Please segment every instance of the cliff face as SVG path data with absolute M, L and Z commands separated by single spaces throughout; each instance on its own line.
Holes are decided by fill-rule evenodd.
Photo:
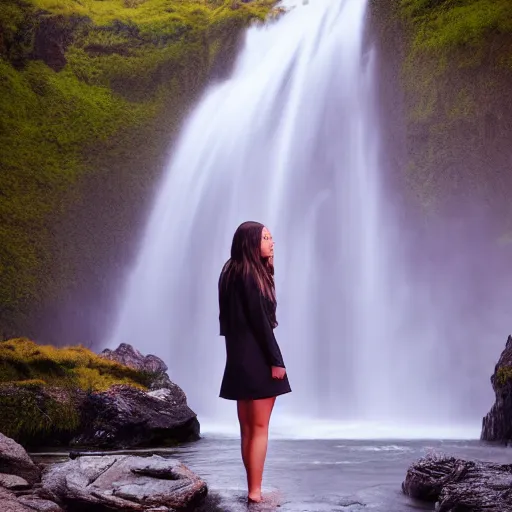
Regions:
M 499 359 L 491 379 L 492 386 L 496 396 L 496 401 L 488 413 L 483 419 L 481 435 L 481 439 L 487 441 L 495 441 L 506 444 L 512 441 L 512 336 L 508 336 L 506 346 Z
M 397 156 L 394 160 L 408 191 L 408 198 L 427 214 L 452 217 L 463 216 L 469 211 L 490 218 L 497 238 L 512 231 L 512 207 L 507 195 L 512 188 L 512 55 L 512 5 L 509 0 L 435 0 L 372 0 L 372 26 L 378 37 L 386 81 L 381 87 L 388 90 L 384 99 L 398 108 L 387 107 L 391 124 L 403 123 L 403 132 L 397 132 L 399 142 L 393 142 Z
M 74 341 L 87 342 L 94 334 L 110 294 L 132 252 L 155 185 L 185 113 L 209 81 L 225 74 L 232 63 L 243 28 L 252 20 L 263 20 L 273 4 L 268 0 L 258 0 L 249 4 L 234 0 L 184 0 L 88 0 L 72 3 L 61 0 L 4 0 L 0 9 L 0 338 L 22 333 L 57 343 L 60 330 L 73 325 L 83 334 Z
M 453 212 L 462 205 L 473 203 L 481 204 L 483 213 L 491 210 L 504 231 L 512 219 L 508 191 L 512 190 L 512 151 L 509 144 L 512 139 L 512 4 L 507 0 L 478 0 L 426 2 L 422 0 L 401 0 L 401 12 L 410 28 L 407 55 L 402 69 L 406 93 L 408 133 L 407 144 L 410 155 L 408 173 L 410 183 L 425 204 L 437 203 L 443 211 Z

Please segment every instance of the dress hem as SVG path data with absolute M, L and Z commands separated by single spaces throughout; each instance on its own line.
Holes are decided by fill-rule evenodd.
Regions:
M 290 393 L 293 391 L 290 389 L 288 390 L 279 392 L 260 396 L 240 397 L 236 397 L 225 395 L 219 394 L 219 397 L 223 399 L 232 401 L 247 400 L 259 400 L 276 397 L 279 396 Z

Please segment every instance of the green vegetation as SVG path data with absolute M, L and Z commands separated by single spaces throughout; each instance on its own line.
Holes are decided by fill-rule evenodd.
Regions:
M 403 69 L 408 117 L 408 141 L 411 156 L 407 177 L 412 188 L 428 210 L 434 210 L 435 206 L 462 196 L 470 201 L 492 209 L 499 204 L 502 211 L 507 210 L 505 192 L 512 185 L 498 154 L 502 145 L 501 134 L 510 133 L 507 119 L 512 112 L 511 100 L 505 93 L 512 87 L 512 2 L 508 0 L 399 0 L 399 13 L 407 28 L 409 36 Z
M 489 35 L 512 32 L 512 5 L 510 0 L 400 0 L 403 15 L 411 21 L 415 26 L 414 46 L 416 51 L 454 49 L 464 46 L 477 50 L 473 57 L 477 58 L 482 57 L 482 51 L 488 41 Z
M 47 439 L 59 439 L 63 442 L 76 431 L 80 423 L 79 396 L 89 392 L 104 391 L 117 384 L 128 385 L 145 390 L 151 376 L 115 362 L 103 359 L 94 353 L 80 346 L 60 348 L 39 345 L 27 339 L 14 339 L 0 343 L 0 432 L 24 444 L 40 443 Z
M 70 397 L 56 399 L 49 396 L 35 393 L 33 389 L 3 388 L 0 392 L 0 407 L 2 411 L 0 418 L 0 431 L 7 436 L 26 446 L 35 441 L 43 441 L 50 438 L 60 438 L 65 443 L 68 436 L 72 434 L 78 427 L 80 423 L 80 414 Z
M 80 426 L 80 413 L 71 396 L 67 395 L 54 397 L 45 393 L 41 393 L 36 384 L 28 386 L 0 386 L 0 407 L 2 411 L 0 418 L 0 431 L 7 436 L 26 446 L 49 439 L 60 439 L 65 443 L 68 438 Z
M 46 346 L 39 345 L 27 339 L 15 339 L 7 341 L 0 342 L 0 385 L 5 384 L 28 388 L 34 387 L 47 386 L 70 389 L 79 388 L 86 392 L 103 391 L 116 384 L 130 385 L 142 389 L 147 389 L 149 376 L 141 372 L 113 361 L 104 359 L 84 347 L 70 347 L 56 348 L 50 345 Z
M 158 38 L 167 35 L 178 37 L 186 30 L 192 31 L 206 29 L 213 22 L 233 17 L 232 11 L 240 11 L 240 16 L 244 18 L 247 14 L 263 19 L 274 2 L 266 0 L 249 4 L 234 0 L 229 1 L 223 0 L 82 0 L 78 2 L 74 0 L 31 0 L 32 4 L 38 8 L 52 13 L 69 17 L 74 16 L 82 16 L 90 18 L 94 24 L 107 26 L 117 21 L 132 23 Z
M 77 279 L 77 269 L 90 249 L 73 233 L 56 233 L 54 227 L 73 204 L 94 211 L 99 209 L 83 194 L 90 180 L 95 179 L 126 194 L 127 201 L 139 202 L 153 182 L 173 133 L 177 130 L 185 112 L 204 87 L 212 70 L 226 52 L 232 52 L 240 30 L 252 20 L 263 20 L 273 4 L 273 0 L 256 0 L 250 3 L 233 0 L 3 0 L 0 5 L 0 318 L 4 336 L 18 331 L 16 317 L 29 310 L 32 304 L 50 300 L 64 293 Z M 112 212 L 112 231 L 127 221 L 124 212 Z

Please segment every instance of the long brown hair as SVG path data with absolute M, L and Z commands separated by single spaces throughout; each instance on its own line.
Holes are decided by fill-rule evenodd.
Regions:
M 273 306 L 273 312 L 275 315 L 276 299 L 274 277 L 274 273 L 273 258 L 262 258 L 261 253 L 261 238 L 264 225 L 258 222 L 248 221 L 241 224 L 234 233 L 231 249 L 231 257 L 225 264 L 222 270 L 219 281 L 219 289 L 224 290 L 236 275 L 246 277 L 250 274 L 253 276 L 263 296 L 267 298 Z

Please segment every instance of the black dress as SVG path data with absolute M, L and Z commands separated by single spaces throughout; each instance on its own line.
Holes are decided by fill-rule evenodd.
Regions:
M 281 352 L 275 338 L 269 315 L 267 300 L 260 291 L 253 277 L 249 276 L 246 278 L 236 277 L 225 292 L 219 295 L 220 321 L 220 335 L 225 336 L 226 348 L 226 363 L 219 396 L 229 400 L 260 399 L 272 397 L 291 392 L 287 374 L 283 379 L 272 379 L 271 366 L 285 367 Z

